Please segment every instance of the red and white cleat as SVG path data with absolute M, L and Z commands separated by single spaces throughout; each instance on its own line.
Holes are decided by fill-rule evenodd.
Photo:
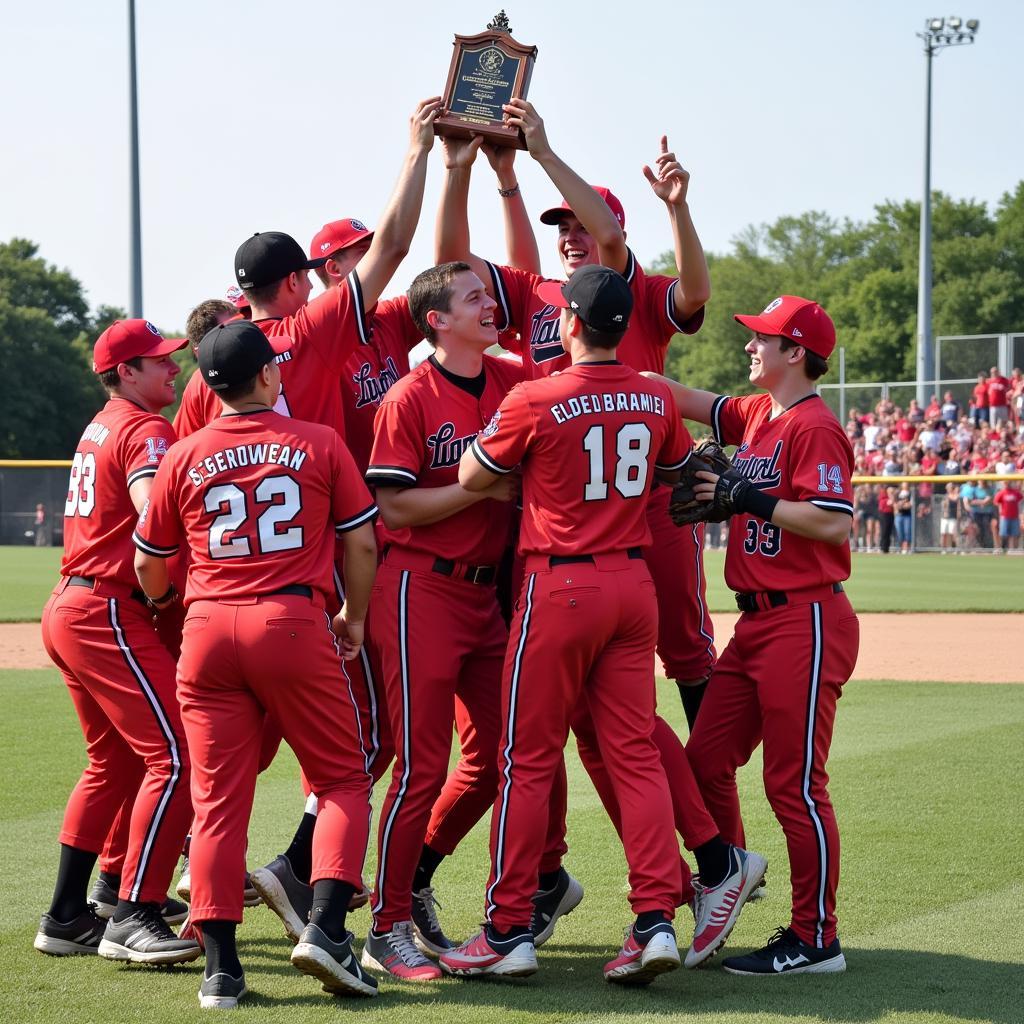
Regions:
M 656 925 L 651 930 L 638 936 L 633 926 L 625 931 L 625 940 L 618 956 L 604 966 L 604 976 L 607 982 L 632 986 L 641 986 L 649 984 L 659 975 L 676 969 L 681 965 L 673 928 L 667 921 Z
M 477 934 L 456 948 L 442 954 L 439 961 L 442 969 L 449 974 L 464 976 L 490 975 L 512 977 L 524 977 L 534 974 L 537 970 L 536 952 L 532 935 L 528 934 L 502 942 L 491 943 L 485 927 Z

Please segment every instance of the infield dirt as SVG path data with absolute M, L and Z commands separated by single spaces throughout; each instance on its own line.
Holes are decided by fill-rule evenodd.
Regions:
M 1024 683 L 1024 669 L 1014 654 L 1014 640 L 1024 628 L 1024 616 L 1011 614 L 890 614 L 861 614 L 861 649 L 853 679 L 995 683 Z M 0 669 L 33 669 L 50 667 L 51 663 L 42 646 L 39 623 L 0 623 Z M 731 636 L 737 615 L 718 612 L 713 615 L 719 651 Z

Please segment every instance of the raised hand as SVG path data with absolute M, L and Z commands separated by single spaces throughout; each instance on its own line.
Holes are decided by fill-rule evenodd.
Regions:
M 512 98 L 509 103 L 503 106 L 507 123 L 523 131 L 529 152 L 533 158 L 539 160 L 551 154 L 552 150 L 547 138 L 543 120 L 530 102 L 520 98 Z
M 680 164 L 674 152 L 669 151 L 667 137 L 662 135 L 660 143 L 660 152 L 655 162 L 657 173 L 645 164 L 643 172 L 656 196 L 669 205 L 681 205 L 686 202 L 690 174 Z
M 433 122 L 440 112 L 441 106 L 441 97 L 437 96 L 421 101 L 417 106 L 410 119 L 410 141 L 411 145 L 428 151 L 432 148 L 434 139 Z
M 443 159 L 445 168 L 449 170 L 470 168 L 475 160 L 483 140 L 481 136 L 475 136 L 469 140 L 442 136 L 441 140 Z

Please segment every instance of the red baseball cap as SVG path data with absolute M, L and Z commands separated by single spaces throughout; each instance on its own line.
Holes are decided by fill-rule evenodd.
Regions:
M 227 289 L 225 296 L 226 300 L 239 310 L 251 308 L 251 303 L 248 297 L 242 289 L 235 284 Z
M 625 227 L 624 209 L 619 199 L 608 189 L 602 186 L 592 186 L 597 193 L 603 198 L 621 227 Z M 540 222 L 549 225 L 555 225 L 567 214 L 575 214 L 567 201 L 563 200 L 560 206 L 548 209 L 540 215 Z
M 311 241 L 309 249 L 311 259 L 331 256 L 335 253 L 356 243 L 365 238 L 372 239 L 374 232 L 370 231 L 361 220 L 353 218 L 345 218 L 324 225 Z
M 771 301 L 760 315 L 735 314 L 734 319 L 751 330 L 769 336 L 782 336 L 790 339 L 826 360 L 834 350 L 836 339 L 835 325 L 824 309 L 816 302 L 796 296 L 782 295 Z
M 143 319 L 117 320 L 102 333 L 95 343 L 93 357 L 93 372 L 102 373 L 130 359 L 138 357 L 160 357 L 183 348 L 188 342 L 186 338 L 165 339 L 153 324 Z

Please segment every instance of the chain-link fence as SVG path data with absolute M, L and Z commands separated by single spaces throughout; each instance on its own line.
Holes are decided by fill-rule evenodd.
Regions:
M 56 466 L 10 465 L 0 467 L 0 545 L 18 545 L 61 546 L 63 542 L 63 515 L 67 497 L 69 464 Z

